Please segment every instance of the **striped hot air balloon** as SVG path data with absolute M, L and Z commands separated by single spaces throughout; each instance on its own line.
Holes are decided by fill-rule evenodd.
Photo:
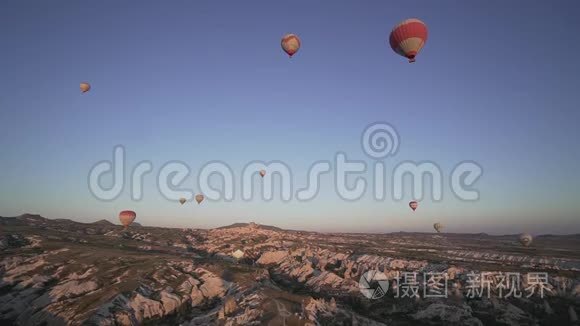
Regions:
M 128 210 L 124 210 L 119 213 L 119 219 L 122 225 L 126 228 L 134 221 L 136 217 L 136 213 L 133 211 Z
M 390 34 L 389 41 L 391 47 L 396 53 L 409 59 L 409 63 L 415 62 L 415 58 L 426 42 L 428 37 L 428 29 L 424 22 L 415 18 L 411 18 L 403 21 L 394 27 Z
M 281 41 L 281 45 L 283 50 L 291 57 L 299 50 L 301 43 L 301 42 L 298 36 L 294 34 L 287 34 L 285 35 L 284 35 Z

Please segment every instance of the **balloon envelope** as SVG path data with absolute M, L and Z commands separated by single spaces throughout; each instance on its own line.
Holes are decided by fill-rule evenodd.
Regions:
M 443 227 L 444 226 L 440 223 L 435 223 L 433 226 L 435 230 L 439 233 L 440 233 L 440 231 Z
M 195 200 L 196 200 L 198 204 L 202 202 L 204 200 L 204 196 L 200 194 L 199 194 L 195 196 Z
M 409 206 L 414 212 L 418 206 L 418 203 L 416 201 L 413 201 L 409 202 Z
M 119 213 L 119 219 L 122 225 L 126 228 L 134 221 L 136 217 L 136 213 L 133 211 L 128 210 L 124 210 Z
M 179 201 L 182 205 L 187 201 L 185 198 L 180 198 Z
M 428 36 L 428 30 L 426 24 L 420 20 L 415 18 L 411 18 L 403 21 L 396 25 L 391 32 L 389 38 L 389 42 L 392 49 L 398 54 L 409 59 L 409 63 L 415 62 L 415 58 L 423 47 L 427 40 Z
M 80 89 L 82 93 L 88 92 L 90 89 L 91 88 L 90 84 L 85 82 L 81 82 L 80 85 Z
M 301 45 L 301 42 L 298 36 L 294 34 L 287 34 L 282 37 L 281 44 L 283 50 L 291 57 L 298 51 Z
M 533 238 L 530 234 L 524 233 L 525 234 L 521 234 L 519 238 L 519 242 L 524 246 L 527 247 L 532 243 L 533 239 Z
M 259 174 L 260 174 L 261 177 L 264 177 L 266 175 L 266 171 L 264 170 L 260 170 Z

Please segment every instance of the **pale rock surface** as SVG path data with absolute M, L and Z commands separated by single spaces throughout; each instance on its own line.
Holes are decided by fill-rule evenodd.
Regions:
M 262 265 L 277 264 L 286 259 L 289 255 L 287 251 L 275 251 L 273 252 L 266 252 L 258 259 L 257 263 Z

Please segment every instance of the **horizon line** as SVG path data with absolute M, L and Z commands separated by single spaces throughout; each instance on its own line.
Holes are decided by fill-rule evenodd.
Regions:
M 508 236 L 516 236 L 527 232 L 505 234 L 482 232 L 443 232 L 439 233 L 435 232 L 417 231 L 404 231 L 404 230 L 384 232 L 360 231 L 324 231 L 312 230 L 287 229 L 272 225 L 259 223 L 251 221 L 245 222 L 234 222 L 227 225 L 205 228 L 181 227 L 173 226 L 143 225 L 137 221 L 133 223 L 137 223 L 143 227 L 161 228 L 172 229 L 187 229 L 208 230 L 212 230 L 230 226 L 237 224 L 249 224 L 253 222 L 261 226 L 274 227 L 284 231 L 303 232 L 329 234 L 372 234 L 377 235 L 399 233 L 404 233 L 437 234 L 454 234 L 477 235 L 485 234 L 485 235 L 497 237 Z M 0 218 L 18 218 L 26 215 L 37 216 L 49 220 L 67 220 L 76 223 L 89 225 L 104 220 L 116 226 L 123 226 L 104 218 L 98 219 L 92 222 L 81 222 L 71 218 L 51 218 L 45 217 L 40 214 L 24 213 L 17 216 L 4 216 L 0 215 Z M 544 236 L 580 236 L 580 233 L 556 233 L 536 234 L 532 233 L 533 237 Z

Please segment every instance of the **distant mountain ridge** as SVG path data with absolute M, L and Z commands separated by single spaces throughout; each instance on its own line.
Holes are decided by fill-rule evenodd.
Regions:
M 252 226 L 259 229 L 271 230 L 278 231 L 283 231 L 283 229 L 274 226 L 264 225 L 259 224 L 252 222 L 248 223 L 244 223 L 240 222 L 241 223 L 234 223 L 230 225 L 219 227 L 215 229 L 228 229 L 233 228 L 248 227 L 252 227 Z
M 49 219 L 37 214 L 26 213 L 21 215 L 13 217 L 0 216 L 0 224 L 7 225 L 26 225 L 30 223 L 39 224 L 55 223 L 60 225 L 67 224 L 90 225 L 105 227 L 117 227 L 121 224 L 116 224 L 106 219 L 102 219 L 94 222 L 79 222 L 69 219 L 64 219 L 60 218 L 54 219 Z M 404 234 L 408 235 L 429 234 L 436 234 L 433 232 L 408 232 L 404 231 L 392 232 L 379 232 L 375 233 L 369 232 L 327 232 L 285 229 L 269 225 L 264 225 L 252 222 L 239 222 L 224 226 L 218 227 L 213 229 L 225 229 L 245 227 L 254 227 L 258 229 L 277 231 L 294 232 L 300 232 L 318 234 L 333 234 L 337 235 L 344 234 L 382 234 L 386 235 L 391 234 Z M 492 235 L 485 233 L 451 233 L 445 232 L 441 234 L 451 237 L 468 234 L 483 238 L 491 237 L 497 239 L 511 239 L 519 237 L 520 234 L 502 234 Z M 539 238 L 548 239 L 565 237 L 571 239 L 580 239 L 580 233 L 572 234 L 546 234 L 534 235 L 534 238 Z M 130 225 L 133 227 L 143 227 L 140 223 L 134 222 Z M 158 226 L 158 228 L 171 229 L 180 229 L 176 227 L 164 227 Z
M 114 226 L 115 224 L 105 219 L 100 219 L 102 220 L 99 220 L 95 222 L 94 222 L 90 224 L 99 225 Z
M 19 216 L 16 218 L 27 219 L 40 220 L 42 221 L 47 219 L 38 214 L 31 214 L 27 213 Z

